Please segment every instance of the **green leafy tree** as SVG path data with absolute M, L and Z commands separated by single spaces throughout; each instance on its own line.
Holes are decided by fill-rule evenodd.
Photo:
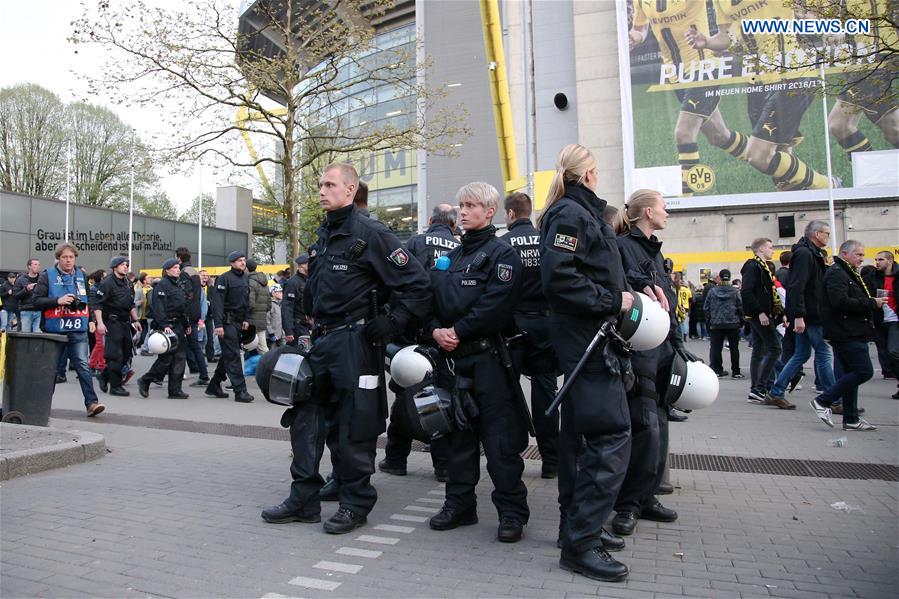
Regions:
M 216 227 L 215 200 L 211 194 L 205 193 L 202 196 L 203 220 L 203 226 Z M 201 196 L 196 196 L 193 199 L 189 208 L 180 215 L 180 220 L 186 222 L 195 223 L 199 223 L 200 200 Z
M 135 211 L 141 214 L 171 220 L 179 220 L 179 215 L 177 209 L 164 191 L 155 191 L 148 197 L 135 197 Z
M 7 190 L 41 197 L 58 197 L 65 189 L 66 143 L 67 139 L 65 107 L 56 94 L 35 84 L 22 84 L 0 89 L 0 185 Z

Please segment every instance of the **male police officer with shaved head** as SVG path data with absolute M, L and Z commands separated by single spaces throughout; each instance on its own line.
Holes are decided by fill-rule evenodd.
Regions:
M 211 307 L 214 333 L 221 340 L 222 354 L 215 371 L 206 389 L 206 394 L 214 397 L 227 398 L 227 394 L 220 386 L 226 375 L 230 379 L 237 402 L 246 403 L 252 402 L 254 398 L 247 391 L 246 382 L 244 378 L 240 354 L 240 344 L 241 332 L 248 329 L 249 325 L 248 321 L 250 312 L 248 279 L 245 272 L 246 254 L 241 251 L 234 251 L 227 257 L 232 269 L 217 277 Z
M 290 426 L 293 457 L 291 472 L 293 480 L 289 497 L 280 505 L 262 511 L 263 520 L 275 523 L 320 521 L 320 490 L 324 481 L 318 471 L 327 433 L 325 417 L 338 427 L 338 511 L 323 524 L 326 533 L 343 534 L 365 524 L 378 495 L 371 483 L 378 435 L 384 431 L 387 414 L 386 393 L 383 387 L 383 357 L 377 347 L 403 330 L 411 319 L 424 317 L 430 303 L 428 278 L 420 264 L 409 256 L 397 238 L 380 222 L 361 216 L 352 202 L 360 180 L 352 165 L 335 163 L 326 167 L 320 178 L 320 203 L 327 217 L 318 230 L 319 239 L 310 251 L 310 274 L 304 297 L 305 312 L 314 319 L 309 362 L 313 377 L 313 398 L 294 407 L 294 419 Z M 394 291 L 396 299 L 388 312 L 373 306 L 373 290 L 380 304 Z

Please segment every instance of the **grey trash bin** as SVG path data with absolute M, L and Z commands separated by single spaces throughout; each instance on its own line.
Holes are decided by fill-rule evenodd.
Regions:
M 61 352 L 68 340 L 67 335 L 58 334 L 7 332 L 3 386 L 2 422 L 42 426 L 48 426 L 53 394 L 55 387 L 56 365 Z

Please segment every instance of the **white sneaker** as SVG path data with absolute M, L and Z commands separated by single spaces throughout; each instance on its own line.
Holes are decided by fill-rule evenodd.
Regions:
M 834 425 L 831 417 L 832 413 L 831 408 L 827 407 L 827 408 L 818 403 L 816 399 L 811 399 L 809 404 L 815 412 L 818 418 L 827 425 L 833 429 Z
M 843 425 L 843 430 L 868 431 L 873 431 L 878 429 L 861 418 L 858 422 L 849 424 L 845 423 Z

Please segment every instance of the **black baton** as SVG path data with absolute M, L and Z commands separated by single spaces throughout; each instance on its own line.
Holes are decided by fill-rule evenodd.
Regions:
M 520 408 L 524 414 L 529 434 L 536 437 L 536 433 L 528 404 L 520 385 L 519 381 L 520 375 L 514 369 L 509 351 L 505 340 L 502 335 L 497 335 L 496 340 L 497 348 L 504 370 L 506 371 L 515 396 Z
M 612 327 L 612 321 L 604 321 L 587 347 L 583 355 L 571 373 L 571 374 L 565 377 L 565 381 L 563 386 L 551 404 L 544 413 L 548 417 L 559 405 L 568 392 L 592 354 L 603 341 L 605 341 Z

